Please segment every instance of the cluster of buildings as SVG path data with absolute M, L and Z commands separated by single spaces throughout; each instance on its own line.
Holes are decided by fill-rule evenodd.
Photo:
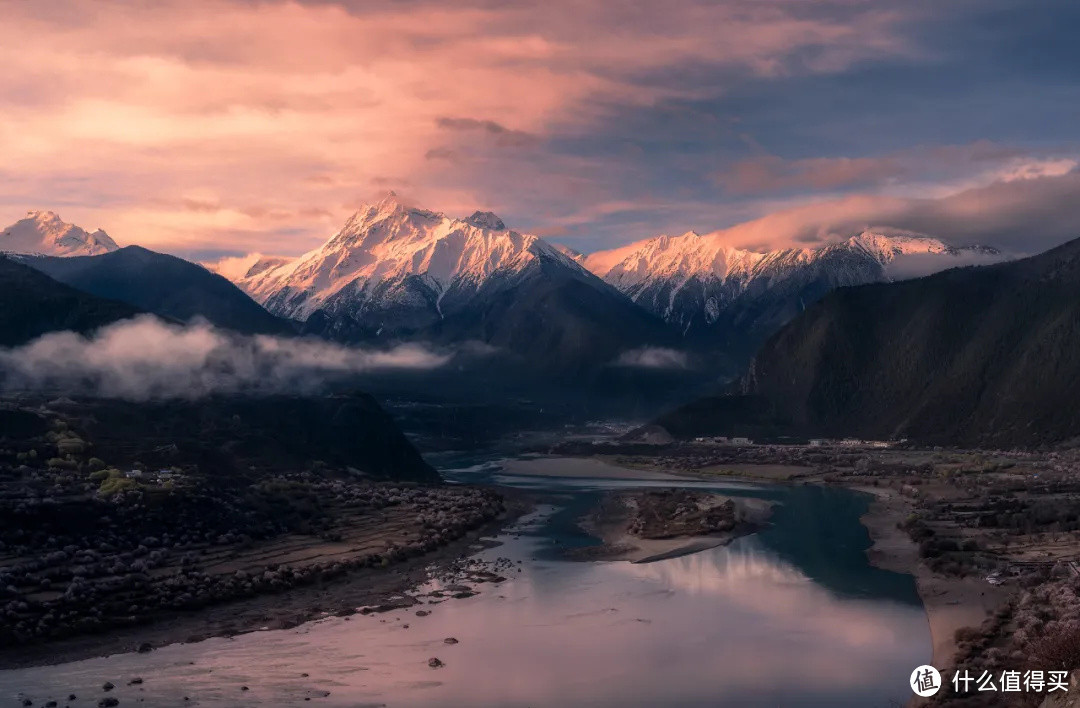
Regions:
M 178 478 L 180 474 L 173 470 L 169 469 L 162 469 L 154 471 L 135 469 L 131 469 L 124 472 L 125 478 L 138 480 L 144 482 L 156 482 L 161 483 Z
M 846 438 L 841 440 L 821 439 L 810 439 L 808 445 L 810 447 L 828 447 L 832 446 L 853 448 L 858 447 L 881 448 L 887 448 L 892 444 L 887 441 L 878 441 L 864 440 L 852 438 Z
M 728 437 L 724 436 L 704 437 L 695 437 L 695 442 L 707 444 L 741 446 L 746 446 L 753 445 L 753 441 L 746 437 Z
M 838 440 L 821 438 L 823 439 L 809 439 L 808 447 L 836 447 L 859 448 L 888 448 L 892 443 L 885 441 L 864 440 L 852 438 Z M 745 437 L 705 436 L 694 437 L 694 442 L 704 444 L 736 446 L 749 446 L 754 444 L 752 439 Z

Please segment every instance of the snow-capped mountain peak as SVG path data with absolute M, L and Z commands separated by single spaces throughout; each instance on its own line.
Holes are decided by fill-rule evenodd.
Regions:
M 101 229 L 89 232 L 77 226 L 64 222 L 53 210 L 28 211 L 26 216 L 0 232 L 0 252 L 57 256 L 73 256 L 96 255 L 117 250 L 119 246 Z
M 325 244 L 288 262 L 255 271 L 237 281 L 242 288 L 277 314 L 304 320 L 318 309 L 344 307 L 345 300 L 374 306 L 374 302 L 418 297 L 419 289 L 429 291 L 438 307 L 449 292 L 475 291 L 493 277 L 508 279 L 545 257 L 580 272 L 581 266 L 537 237 L 510 230 L 495 214 L 479 211 L 464 219 L 454 219 L 441 213 L 408 206 L 393 193 L 377 203 L 360 207 Z
M 480 228 L 498 231 L 506 230 L 507 228 L 504 222 L 495 214 L 489 211 L 476 211 L 464 220 L 466 223 Z
M 954 248 L 937 239 L 919 233 L 884 227 L 875 227 L 867 229 L 843 242 L 848 247 L 861 249 L 883 263 L 888 262 L 898 256 L 916 254 L 946 254 L 954 252 Z
M 664 235 L 607 253 L 591 254 L 585 258 L 586 267 L 612 284 L 625 291 L 655 280 L 676 280 L 684 282 L 693 277 L 712 277 L 724 279 L 733 274 L 744 273 L 755 266 L 766 255 L 724 245 L 715 239 L 690 231 L 677 236 Z
M 923 234 L 886 227 L 869 228 L 843 241 L 811 247 L 759 251 L 727 246 L 719 234 L 700 235 L 692 231 L 678 236 L 662 235 L 609 251 L 591 254 L 582 259 L 585 266 L 639 304 L 685 331 L 711 326 L 726 312 L 736 319 L 747 319 L 739 313 L 748 308 L 752 311 L 770 297 L 799 309 L 835 287 L 911 277 L 951 267 L 1001 259 L 995 249 L 977 246 L 956 247 Z M 789 319 L 797 309 L 788 308 L 777 320 Z

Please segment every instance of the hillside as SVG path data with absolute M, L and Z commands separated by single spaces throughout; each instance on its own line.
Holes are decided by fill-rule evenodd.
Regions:
M 23 256 L 23 262 L 59 281 L 96 296 L 120 301 L 161 316 L 186 322 L 196 317 L 203 317 L 214 325 L 246 334 L 286 334 L 294 331 L 290 323 L 272 315 L 228 280 L 197 265 L 176 257 L 151 251 L 137 246 L 129 246 L 103 255 L 72 257 Z
M 130 305 L 85 293 L 61 283 L 34 269 L 0 255 L 0 346 L 13 346 L 22 344 L 48 332 L 60 330 L 71 330 L 86 334 L 104 325 L 139 314 L 141 310 Z
M 95 453 L 115 464 L 131 465 L 136 461 L 152 466 L 167 467 L 194 464 L 208 466 L 218 475 L 258 476 L 268 470 L 288 471 L 307 467 L 314 459 L 333 468 L 352 467 L 370 478 L 438 482 L 439 474 L 427 464 L 393 420 L 369 394 L 354 392 L 332 396 L 212 396 L 194 400 L 172 400 L 135 403 L 110 399 L 86 399 L 63 408 L 69 419 L 93 441 Z
M 830 294 L 771 338 L 760 350 L 733 395 L 697 402 L 665 416 L 660 422 L 678 435 L 701 434 L 729 425 L 744 432 L 783 432 L 834 437 L 907 438 L 926 444 L 1002 447 L 1041 445 L 1080 436 L 1080 412 L 1074 403 L 1080 391 L 1080 241 L 1073 241 L 1033 258 L 986 267 L 956 269 L 915 280 L 840 289 Z

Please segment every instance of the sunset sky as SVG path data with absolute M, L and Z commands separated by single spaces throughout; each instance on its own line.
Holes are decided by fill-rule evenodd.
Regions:
M 726 232 L 735 245 L 762 247 L 820 241 L 859 224 L 882 223 L 1029 253 L 1080 234 L 1080 42 L 1080 4 L 1053 0 L 633 2 L 562 0 L 529 3 L 400 1 L 328 2 L 0 0 L 0 223 L 12 223 L 28 209 L 52 209 L 85 228 L 102 227 L 117 239 L 199 259 L 248 252 L 292 254 L 308 250 L 336 230 L 358 204 L 392 188 L 414 202 L 455 216 L 490 208 L 513 226 L 589 252 L 665 232 L 711 231 L 750 221 Z

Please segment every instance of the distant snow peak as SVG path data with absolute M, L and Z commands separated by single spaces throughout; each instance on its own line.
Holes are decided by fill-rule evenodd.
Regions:
M 49 210 L 33 210 L 27 212 L 25 217 L 0 232 L 0 251 L 24 254 L 36 254 L 56 256 L 74 256 L 97 255 L 117 250 L 117 245 L 101 228 L 90 233 L 77 226 L 64 222 L 57 213 Z
M 726 246 L 720 234 L 700 235 L 692 231 L 677 236 L 663 235 L 614 249 L 585 256 L 584 266 L 642 306 L 685 332 L 715 323 L 726 313 L 732 315 L 724 321 L 747 321 L 763 301 L 803 304 L 836 287 L 925 275 L 951 267 L 992 262 L 1002 257 L 995 249 L 978 246 L 953 246 L 927 235 L 899 229 L 874 226 L 843 240 L 810 247 L 760 251 Z
M 991 257 L 1001 255 L 997 249 L 981 245 L 963 246 L 954 246 L 925 234 L 888 227 L 871 227 L 847 240 L 846 245 L 864 250 L 884 265 L 899 257 L 927 254 L 956 257 L 974 254 Z M 950 263 L 948 259 L 941 262 L 948 268 Z
M 463 221 L 479 228 L 501 231 L 508 229 L 505 224 L 495 213 L 488 211 L 476 211 Z

